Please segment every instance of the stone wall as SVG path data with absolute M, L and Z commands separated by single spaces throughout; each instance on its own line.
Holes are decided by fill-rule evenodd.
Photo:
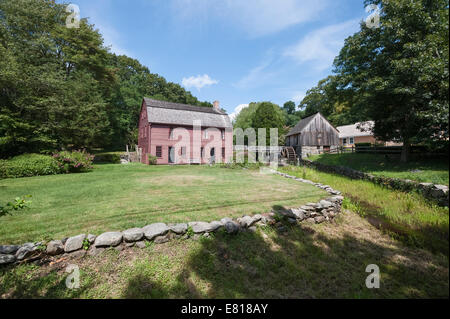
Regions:
M 132 247 L 145 248 L 147 242 L 153 242 L 157 244 L 161 244 L 173 239 L 186 239 L 190 238 L 197 239 L 201 236 L 209 237 L 211 233 L 221 231 L 231 234 L 236 234 L 247 231 L 256 232 L 256 228 L 261 226 L 274 227 L 280 232 L 287 231 L 287 225 L 295 225 L 302 222 L 313 223 L 320 223 L 332 220 L 340 213 L 343 199 L 340 192 L 333 189 L 329 186 L 281 173 L 273 170 L 275 174 L 301 182 L 311 184 L 328 192 L 329 197 L 316 203 L 309 203 L 300 207 L 275 211 L 251 216 L 247 215 L 236 219 L 224 218 L 219 221 L 206 222 L 198 221 L 187 223 L 170 224 L 156 223 L 140 228 L 127 229 L 121 232 L 107 232 L 97 236 L 90 234 L 83 234 L 59 240 L 53 240 L 48 242 L 26 243 L 22 245 L 0 245 L 0 265 L 24 263 L 40 260 L 50 259 L 54 256 L 64 255 L 74 257 L 81 257 L 87 255 L 96 255 L 110 247 L 120 250 Z
M 308 160 L 302 159 L 299 164 L 325 172 L 339 174 L 354 179 L 367 180 L 379 185 L 393 189 L 408 192 L 415 191 L 423 195 L 424 197 L 437 203 L 441 206 L 449 206 L 449 188 L 445 185 L 438 185 L 430 183 L 420 183 L 416 181 L 385 177 L 380 176 L 376 176 L 346 167 L 338 166 L 332 166 Z

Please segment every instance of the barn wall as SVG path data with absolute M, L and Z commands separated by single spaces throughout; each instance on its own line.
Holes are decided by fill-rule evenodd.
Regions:
M 300 135 L 299 140 L 299 144 L 303 146 L 330 146 L 339 145 L 339 134 L 328 121 L 319 114 L 312 120 L 308 126 L 303 129 Z

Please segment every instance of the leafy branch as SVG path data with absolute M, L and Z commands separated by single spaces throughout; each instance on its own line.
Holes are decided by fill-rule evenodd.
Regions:
M 0 217 L 4 216 L 5 215 L 9 215 L 14 211 L 22 210 L 23 209 L 29 207 L 29 206 L 32 202 L 31 201 L 27 201 L 26 198 L 30 198 L 33 196 L 29 195 L 27 195 L 20 198 L 21 197 L 14 198 L 16 199 L 12 202 L 8 202 L 5 206 L 0 205 Z

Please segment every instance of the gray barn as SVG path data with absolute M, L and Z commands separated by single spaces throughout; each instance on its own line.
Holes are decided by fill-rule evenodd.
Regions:
M 310 154 L 317 154 L 337 149 L 339 144 L 339 131 L 332 125 L 328 121 L 321 113 L 317 113 L 299 121 L 296 126 L 292 128 L 286 137 L 286 146 L 290 146 L 293 147 L 298 156 L 303 158 Z

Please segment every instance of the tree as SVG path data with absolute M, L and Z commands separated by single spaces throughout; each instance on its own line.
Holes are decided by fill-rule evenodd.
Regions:
M 362 22 L 360 31 L 347 39 L 343 48 L 335 61 L 335 71 L 341 79 L 341 88 L 351 88 L 358 96 L 359 101 L 364 107 L 367 116 L 375 121 L 374 135 L 381 140 L 391 140 L 403 142 L 401 161 L 408 161 L 411 144 L 442 141 L 448 139 L 449 135 L 448 119 L 449 115 L 449 70 L 448 66 L 449 50 L 448 34 L 449 4 L 448 0 L 398 0 L 394 1 L 366 0 L 365 5 L 373 4 L 380 6 L 380 28 L 369 28 Z
M 256 130 L 260 128 L 264 128 L 266 133 L 266 142 L 265 140 L 267 146 L 271 145 L 270 142 L 270 129 L 274 128 L 278 129 L 278 145 L 282 145 L 284 140 L 284 129 L 285 119 L 281 108 L 277 105 L 270 102 L 261 102 L 258 106 L 252 118 L 252 127 Z M 257 142 L 259 145 L 259 140 L 260 136 L 257 134 Z
M 283 110 L 285 110 L 287 114 L 291 114 L 289 115 L 295 114 L 296 108 L 295 102 L 291 101 L 287 101 L 289 102 L 284 103 L 283 108 Z
M 302 111 L 297 111 L 296 108 L 295 102 L 291 101 L 289 101 L 284 104 L 282 109 L 285 113 L 286 123 L 284 124 L 288 127 L 291 127 L 296 125 L 296 124 L 301 118 L 304 112 Z
M 7 157 L 28 152 L 47 152 L 67 148 L 123 148 L 125 144 L 137 143 L 137 128 L 142 98 L 146 96 L 173 102 L 212 107 L 210 102 L 201 102 L 189 92 L 177 84 L 169 82 L 157 74 L 153 74 L 138 61 L 125 56 L 115 56 L 104 46 L 102 36 L 87 19 L 81 19 L 79 28 L 67 28 L 65 22 L 67 17 L 66 6 L 51 0 L 0 0 L 0 157 Z
M 40 152 L 66 147 L 92 147 L 101 142 L 107 134 L 104 129 L 108 125 L 103 95 L 114 80 L 106 63 L 107 51 L 102 45 L 101 37 L 86 20 L 82 20 L 79 29 L 66 29 L 65 24 L 66 13 L 63 6 L 50 1 L 11 0 L 0 0 L 0 81 L 1 85 L 0 98 L 1 115 L 0 120 L 0 148 L 2 156 L 28 152 Z

